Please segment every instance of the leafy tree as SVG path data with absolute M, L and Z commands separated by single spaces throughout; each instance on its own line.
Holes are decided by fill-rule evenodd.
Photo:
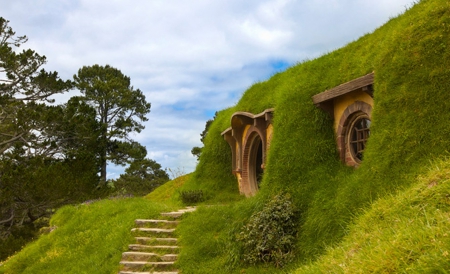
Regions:
M 119 70 L 108 65 L 104 66 L 95 65 L 82 67 L 74 77 L 75 84 L 84 96 L 84 100 L 96 110 L 96 118 L 100 123 L 101 127 L 98 145 L 100 151 L 99 155 L 101 166 L 101 179 L 102 185 L 106 180 L 106 169 L 107 161 L 110 160 L 117 164 L 124 165 L 130 162 L 130 158 L 146 156 L 142 154 L 136 155 L 136 143 L 130 140 L 129 135 L 132 132 L 140 132 L 144 127 L 142 122 L 149 120 L 144 116 L 150 112 L 150 103 L 146 102 L 145 95 L 138 89 L 134 89 L 130 84 L 130 78 L 126 76 Z
M 199 160 L 201 153 L 203 148 L 202 147 L 198 147 L 196 146 L 192 148 L 191 153 L 198 158 L 196 159 Z
M 28 157 L 16 153 L 14 158 L 2 161 L 3 167 L 0 179 L 3 186 L 0 196 L 2 202 L 10 205 L 4 208 L 3 214 L 6 215 L 6 208 L 9 214 L 15 217 L 8 222 L 12 224 L 16 223 L 21 224 L 25 222 L 32 222 L 43 216 L 48 216 L 51 212 L 51 210 L 65 204 L 70 203 L 78 202 L 86 198 L 95 186 L 96 178 L 96 171 L 94 166 L 84 159 L 58 160 L 40 156 Z
M 205 128 L 200 135 L 201 137 L 200 141 L 204 144 L 204 142 L 208 132 L 210 126 L 213 122 L 217 115 L 217 112 L 216 112 L 213 118 L 206 121 Z M 192 148 L 191 153 L 198 158 L 196 159 L 199 160 L 202 151 L 202 147 L 198 147 L 196 146 Z
M 45 104 L 52 101 L 51 95 L 69 90 L 72 86 L 71 81 L 64 81 L 59 78 L 56 72 L 47 72 L 41 68 L 46 62 L 46 58 L 30 49 L 21 51 L 17 49 L 27 41 L 26 36 L 16 36 L 8 21 L 0 16 L 0 161 L 0 225 L 8 223 L 14 224 L 17 220 L 17 216 L 24 218 L 23 214 L 31 208 L 22 207 L 22 199 L 19 195 L 20 192 L 32 191 L 31 185 L 36 182 L 21 181 L 20 176 L 25 176 L 25 172 L 32 172 L 36 170 L 31 166 L 39 162 L 34 162 L 38 154 L 42 158 L 54 155 L 56 146 L 46 132 L 50 132 L 52 127 L 51 121 L 52 113 L 55 109 Z M 43 186 L 43 190 L 49 190 Z
M 41 131 L 37 134 L 40 141 L 38 146 L 34 146 L 31 152 L 28 143 L 16 143 L 1 155 L 0 186 L 0 227 L 2 223 L 9 224 L 9 227 L 31 222 L 43 216 L 48 216 L 52 209 L 68 203 L 80 201 L 88 197 L 99 181 L 98 176 L 99 165 L 96 152 L 96 137 L 95 132 L 98 127 L 93 110 L 88 106 L 71 99 L 65 106 L 51 106 L 41 105 L 36 110 L 40 111 L 39 115 L 41 119 L 35 120 L 35 124 L 42 124 Z
M 60 160 L 53 160 L 40 156 L 32 157 L 20 157 L 2 161 L 2 168 L 0 176 L 0 259 L 4 259 L 21 248 L 35 236 L 42 225 L 38 225 L 49 218 L 56 208 L 66 204 L 77 203 L 90 199 L 93 191 L 98 181 L 97 170 L 94 165 L 84 159 Z
M 95 132 L 98 127 L 90 107 L 71 100 L 65 106 L 40 106 L 40 120 L 34 121 L 38 124 L 46 125 L 38 136 L 41 140 L 40 146 L 33 146 L 34 150 L 30 153 L 28 143 L 16 143 L 2 155 L 0 165 L 0 251 L 0 257 L 4 258 L 20 248 L 35 235 L 40 227 L 36 226 L 37 222 L 50 216 L 54 209 L 66 204 L 81 202 L 101 193 L 93 192 L 99 181 L 98 175 L 99 167 L 96 151 L 96 137 Z
M 161 165 L 155 161 L 150 159 L 143 159 L 141 160 L 137 160 L 132 162 L 129 167 L 125 170 L 125 174 L 121 174 L 119 178 L 113 182 L 116 189 L 123 192 L 128 194 L 139 195 L 145 195 L 149 193 L 159 186 L 169 181 L 169 176 L 165 170 L 161 168 Z
M 26 36 L 17 36 L 6 19 L 0 17 L 0 244 L 9 241 L 15 242 L 14 246 L 19 246 L 25 239 L 13 239 L 8 235 L 27 224 L 31 226 L 32 222 L 43 216 L 48 216 L 54 208 L 64 204 L 79 201 L 92 191 L 98 181 L 98 172 L 97 155 L 92 153 L 98 138 L 93 133 L 98 131 L 99 125 L 95 123 L 95 114 L 89 106 L 80 102 L 70 101 L 66 106 L 52 106 L 52 95 L 70 90 L 73 86 L 73 82 L 61 80 L 56 72 L 48 72 L 41 68 L 46 62 L 46 57 L 41 55 L 30 49 L 20 51 L 19 49 L 27 40 Z
M 18 49 L 21 45 L 27 42 L 27 36 L 17 36 L 4 18 L 0 17 L 0 127 L 0 155 L 8 150 L 16 144 L 19 143 L 28 147 L 30 152 L 34 150 L 34 146 L 39 145 L 42 140 L 39 136 L 39 133 L 42 129 L 43 123 L 37 122 L 42 119 L 41 115 L 44 102 L 53 102 L 49 97 L 57 93 L 61 93 L 69 90 L 72 86 L 72 82 L 60 80 L 56 72 L 47 72 L 41 68 L 46 62 L 46 57 L 42 56 L 30 49 L 19 52 Z
M 47 122 L 49 126 L 38 136 L 45 141 L 39 146 L 35 146 L 35 151 L 29 152 L 27 145 L 17 143 L 2 155 L 0 165 L 0 251 L 0 257 L 4 258 L 20 248 L 36 234 L 38 229 L 36 222 L 51 215 L 54 209 L 69 203 L 76 203 L 89 199 L 98 183 L 98 162 L 97 155 L 93 152 L 95 148 L 94 141 L 79 136 L 87 125 L 86 121 L 68 114 L 69 110 L 66 106 L 42 108 L 41 115 L 48 118 L 41 123 Z M 74 130 L 69 130 L 69 125 Z
M 60 112 L 57 117 L 58 122 L 54 135 L 56 138 L 57 145 L 66 159 L 72 159 L 81 155 L 89 154 L 91 157 L 98 158 L 97 152 L 98 148 L 97 144 L 99 139 L 101 126 L 99 122 L 96 119 L 96 110 L 84 102 L 83 98 L 77 97 L 72 97 L 64 106 L 60 107 Z
M 108 145 L 108 150 L 110 154 L 110 158 L 113 163 L 119 165 L 124 163 L 128 163 L 132 164 L 137 161 L 144 159 L 147 153 L 146 148 L 139 143 L 134 141 L 126 141 L 112 140 Z

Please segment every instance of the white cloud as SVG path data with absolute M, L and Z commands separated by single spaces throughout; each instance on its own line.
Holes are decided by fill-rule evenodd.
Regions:
M 62 78 L 71 78 L 82 66 L 110 64 L 129 76 L 135 88 L 141 89 L 152 104 L 152 109 L 145 130 L 133 137 L 147 147 L 149 157 L 168 168 L 184 167 L 188 173 L 194 169 L 197 160 L 190 154 L 190 149 L 201 144 L 199 139 L 205 123 L 215 111 L 235 104 L 241 93 L 253 83 L 266 79 L 281 67 L 315 57 L 342 46 L 375 29 L 410 6 L 413 0 L 338 0 L 284 0 L 214 1 L 198 0 L 190 1 L 138 0 L 133 2 L 96 0 L 32 0 L 10 1 L 2 0 L 2 16 L 11 21 L 11 25 L 18 35 L 27 35 L 30 39 L 26 46 L 49 58 L 45 69 L 58 71 Z M 117 176 L 124 168 L 110 167 L 113 176 Z M 68 95 L 62 95 L 60 100 L 68 99 Z

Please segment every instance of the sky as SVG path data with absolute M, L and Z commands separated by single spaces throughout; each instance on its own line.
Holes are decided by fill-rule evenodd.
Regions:
M 132 86 L 141 90 L 152 105 L 144 131 L 130 135 L 133 139 L 146 146 L 148 153 L 147 157 L 156 161 L 172 175 L 193 172 L 197 163 L 196 158 L 190 152 L 194 146 L 202 146 L 200 136 L 207 120 L 212 118 L 215 112 L 236 104 L 245 90 L 255 83 L 266 80 L 272 75 L 305 60 L 313 59 L 339 48 L 378 28 L 390 19 L 397 16 L 413 5 L 414 0 L 217 0 L 137 0 L 131 1 L 115 0 L 0 0 L 0 16 L 10 21 L 10 25 L 17 35 L 25 35 L 30 39 L 22 48 L 29 48 L 47 57 L 46 71 L 57 71 L 62 79 L 71 79 L 81 67 L 108 64 L 118 69 L 131 78 Z M 124 168 L 108 164 L 108 178 L 117 178 Z M 74 91 L 57 97 L 58 102 L 63 102 L 78 92 Z

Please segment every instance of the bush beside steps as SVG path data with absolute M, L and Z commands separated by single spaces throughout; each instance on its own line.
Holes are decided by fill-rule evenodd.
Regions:
M 155 220 L 139 219 L 135 220 L 136 227 L 131 230 L 135 237 L 136 243 L 129 245 L 129 251 L 122 253 L 121 270 L 118 274 L 178 274 L 178 270 L 175 268 L 174 264 L 177 258 L 179 249 L 174 232 L 179 222 L 177 219 L 185 213 L 194 211 L 196 207 L 188 207 L 179 211 L 171 212 L 161 213 L 161 219 Z

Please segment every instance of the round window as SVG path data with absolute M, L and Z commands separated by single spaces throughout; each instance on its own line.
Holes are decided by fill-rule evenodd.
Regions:
M 363 158 L 363 154 L 366 144 L 366 142 L 370 135 L 370 126 L 371 122 L 367 116 L 363 115 L 356 118 L 351 125 L 349 137 L 349 146 L 352 156 L 355 161 L 360 162 Z

